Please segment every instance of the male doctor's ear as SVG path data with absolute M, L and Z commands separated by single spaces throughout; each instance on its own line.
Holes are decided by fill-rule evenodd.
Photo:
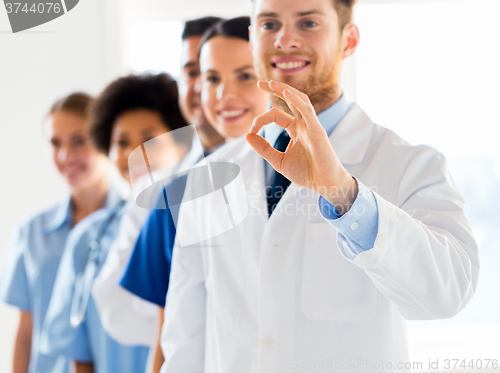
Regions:
M 343 60 L 351 56 L 356 50 L 359 44 L 360 40 L 360 35 L 358 27 L 354 24 L 349 24 L 344 27 L 342 34 L 342 49 L 341 56 Z

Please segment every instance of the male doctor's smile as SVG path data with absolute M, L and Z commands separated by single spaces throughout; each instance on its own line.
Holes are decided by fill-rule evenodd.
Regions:
M 296 73 L 303 70 L 312 63 L 311 62 L 302 58 L 293 57 L 281 57 L 273 59 L 271 65 L 276 69 L 278 73 L 283 74 L 289 74 Z
M 341 90 L 338 82 L 343 59 L 347 56 L 345 41 L 348 39 L 342 36 L 347 32 L 340 23 L 337 13 L 329 1 L 316 1 L 307 3 L 283 0 L 263 1 L 256 0 L 256 6 L 259 10 L 250 31 L 255 67 L 260 78 L 267 80 L 273 80 L 285 83 L 308 95 L 317 112 L 321 112 L 341 97 Z M 287 105 L 277 97 L 271 97 L 273 106 L 289 112 Z M 279 7 L 281 12 L 275 12 Z

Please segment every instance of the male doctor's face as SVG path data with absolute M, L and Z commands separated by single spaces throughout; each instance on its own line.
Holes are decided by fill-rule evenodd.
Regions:
M 181 111 L 184 117 L 190 124 L 203 125 L 207 122 L 201 107 L 200 94 L 200 73 L 198 57 L 198 50 L 201 39 L 201 36 L 192 36 L 182 41 L 181 60 L 181 73 L 178 80 L 179 100 Z
M 285 83 L 307 94 L 315 107 L 326 101 L 331 101 L 333 95 L 339 93 L 339 79 L 342 60 L 342 43 L 337 14 L 333 5 L 333 0 L 255 0 L 251 31 L 251 43 L 254 59 L 254 64 L 261 79 L 274 80 Z M 284 107 L 284 102 L 274 97 L 273 106 Z

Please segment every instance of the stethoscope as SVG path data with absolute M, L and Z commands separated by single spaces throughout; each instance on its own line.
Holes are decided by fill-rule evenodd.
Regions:
M 101 242 L 113 220 L 124 205 L 126 201 L 122 201 L 116 205 L 116 206 L 102 225 L 95 239 L 90 242 L 87 251 L 87 259 L 85 263 L 83 271 L 79 272 L 77 277 L 71 305 L 70 322 L 73 327 L 77 327 L 85 320 L 85 314 L 90 296 L 94 279 L 98 268 L 99 257 L 101 253 Z

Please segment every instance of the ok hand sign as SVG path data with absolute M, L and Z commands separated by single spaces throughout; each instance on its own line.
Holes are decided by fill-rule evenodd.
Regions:
M 311 189 L 321 195 L 341 212 L 347 212 L 357 196 L 357 186 L 356 182 L 340 163 L 331 145 L 326 132 L 321 125 L 316 115 L 314 108 L 307 95 L 283 83 L 259 81 L 258 86 L 261 90 L 272 93 L 286 102 L 294 115 L 294 117 L 276 108 L 270 110 L 255 119 L 246 139 L 256 152 L 272 165 L 275 170 L 297 185 Z M 257 134 L 264 126 L 273 122 L 287 131 L 291 139 L 285 152 L 278 151 L 262 137 Z

